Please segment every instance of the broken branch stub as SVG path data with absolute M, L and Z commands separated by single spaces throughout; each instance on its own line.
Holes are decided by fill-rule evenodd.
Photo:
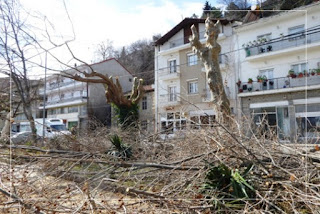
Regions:
M 66 75 L 66 76 L 77 81 L 93 83 L 101 83 L 104 85 L 105 89 L 105 93 L 107 100 L 108 103 L 112 103 L 118 107 L 123 106 L 129 107 L 130 109 L 133 104 L 137 104 L 143 96 L 144 94 L 143 84 L 143 80 L 141 79 L 138 80 L 135 76 L 133 79 L 133 84 L 130 97 L 129 95 L 128 97 L 123 90 L 118 78 L 117 76 L 114 81 L 112 76 L 104 75 L 103 74 L 93 71 L 89 73 L 83 72 L 81 73 L 83 73 L 85 77 L 81 77 L 80 75 L 72 75 L 74 76 Z M 97 77 L 100 79 L 92 79 L 92 77 Z
M 206 42 L 203 46 L 199 40 L 198 32 L 193 24 L 191 27 L 192 35 L 189 39 L 192 49 L 197 55 L 200 59 L 204 65 L 206 72 L 208 83 L 211 93 L 212 100 L 215 106 L 215 110 L 217 114 L 217 119 L 226 123 L 230 120 L 230 113 L 231 115 L 230 107 L 230 103 L 224 89 L 223 81 L 219 65 L 219 55 L 221 50 L 221 46 L 217 43 L 217 39 L 220 32 L 218 25 L 221 22 L 217 21 L 215 25 L 208 16 L 205 22 L 205 34 Z

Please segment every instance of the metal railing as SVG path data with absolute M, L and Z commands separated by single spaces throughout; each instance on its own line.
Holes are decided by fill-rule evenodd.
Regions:
M 164 104 L 169 103 L 167 104 L 174 103 L 179 103 L 181 101 L 180 94 L 178 93 L 174 93 L 170 94 L 163 94 L 159 95 L 160 101 L 159 99 L 160 103 Z
M 289 77 L 285 77 L 269 79 L 266 81 L 261 82 L 253 81 L 252 83 L 246 82 L 241 83 L 238 87 L 239 87 L 239 93 L 248 93 L 258 91 L 262 91 L 278 89 L 289 88 L 308 86 L 315 85 L 320 85 L 320 75 L 313 75 L 315 76 L 309 75 L 311 76 L 305 76 L 300 78 L 296 77 L 296 78 Z
M 50 84 L 48 89 L 51 90 L 61 87 L 62 87 L 74 84 L 74 85 L 79 83 L 83 83 L 82 82 L 76 81 L 72 80 L 74 81 L 62 82 L 57 83 L 53 84 Z
M 320 28 L 315 28 L 313 29 L 309 29 L 305 31 L 273 39 L 268 42 L 262 43 L 264 44 L 255 45 L 252 47 L 245 48 L 246 56 L 247 57 L 253 56 L 266 53 L 271 52 L 277 51 L 289 48 L 296 47 L 303 45 L 310 44 L 315 42 L 320 41 Z
M 78 97 L 73 97 L 64 99 L 49 101 L 46 102 L 46 105 L 51 105 L 61 103 L 69 102 L 71 101 L 87 99 L 87 96 L 76 96 Z
M 178 65 L 175 66 L 167 67 L 159 69 L 158 74 L 159 76 L 174 75 L 179 75 L 180 73 L 180 66 Z

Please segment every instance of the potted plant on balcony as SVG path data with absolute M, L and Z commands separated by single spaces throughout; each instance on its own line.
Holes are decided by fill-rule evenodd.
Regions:
M 241 80 L 239 78 L 237 83 L 236 83 L 239 88 L 241 85 Z
M 316 73 L 315 69 L 310 69 L 310 73 L 313 77 Z
M 251 92 L 252 91 L 252 87 L 248 87 L 248 91 Z
M 309 76 L 309 74 L 307 70 L 304 70 L 303 72 L 304 76 Z
M 260 75 L 258 75 L 257 78 L 257 82 L 262 82 L 263 80 L 262 76 Z
M 288 72 L 288 76 L 292 78 L 296 78 L 296 75 L 293 69 L 290 69 Z
M 272 46 L 270 45 L 267 46 L 267 50 L 268 52 L 272 51 Z
M 298 78 L 302 78 L 304 76 L 303 73 L 304 72 L 299 72 L 298 77 Z
M 318 74 L 316 75 L 320 75 L 320 68 L 316 69 L 315 68 L 315 72 Z
M 248 78 L 248 82 L 250 85 L 253 81 L 253 79 L 252 78 Z
M 274 81 L 272 80 L 270 80 L 269 83 L 269 85 L 273 86 L 274 85 Z
M 239 93 L 242 93 L 243 91 L 244 90 L 240 88 L 239 91 Z

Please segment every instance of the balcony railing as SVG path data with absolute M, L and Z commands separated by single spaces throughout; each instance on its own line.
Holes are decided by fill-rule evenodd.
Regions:
M 48 89 L 51 90 L 61 87 L 62 87 L 74 84 L 74 85 L 82 82 L 76 81 L 69 81 L 67 82 L 62 82 L 51 84 L 49 85 Z
M 180 73 L 180 66 L 178 65 L 175 66 L 167 67 L 159 69 L 158 73 L 159 77 L 161 77 L 169 75 L 179 75 Z
M 315 28 L 313 29 L 309 29 L 305 31 L 273 39 L 267 42 L 257 45 L 255 45 L 251 47 L 245 48 L 246 56 L 247 57 L 253 56 L 266 53 L 271 52 L 277 51 L 289 48 L 296 47 L 320 41 L 320 28 Z
M 247 93 L 259 91 L 273 90 L 277 89 L 290 88 L 300 87 L 307 86 L 316 85 L 320 85 L 320 75 L 315 75 L 313 76 L 305 76 L 300 78 L 284 77 L 280 78 L 268 79 L 267 81 L 259 82 L 255 81 L 251 83 L 246 82 L 242 83 L 238 86 L 239 90 L 239 93 Z
M 181 100 L 180 95 L 179 93 L 174 93 L 172 94 L 161 94 L 159 97 L 159 101 L 160 105 L 167 105 L 176 104 L 180 103 Z
M 48 101 L 46 102 L 46 106 L 55 104 L 59 104 L 72 101 L 78 100 L 82 100 L 87 99 L 87 96 L 78 96 L 76 97 L 69 98 L 58 100 Z M 41 103 L 40 106 L 43 106 Z

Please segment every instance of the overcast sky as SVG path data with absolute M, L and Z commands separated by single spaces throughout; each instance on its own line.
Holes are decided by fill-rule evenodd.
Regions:
M 203 6 L 205 1 L 195 0 L 101 0 L 65 0 L 65 6 L 62 0 L 21 0 L 21 2 L 27 10 L 38 11 L 47 16 L 48 20 L 54 25 L 56 34 L 60 34 L 65 38 L 72 38 L 72 28 L 75 32 L 76 39 L 72 46 L 77 56 L 89 62 L 92 60 L 95 47 L 97 44 L 108 39 L 114 42 L 114 46 L 118 48 L 129 44 L 140 39 L 151 39 L 152 35 L 159 34 L 163 35 L 182 20 L 187 17 L 189 17 L 194 13 L 201 16 Z M 68 19 L 65 7 L 66 5 L 72 24 Z M 212 5 L 216 5 L 215 1 L 209 1 Z

